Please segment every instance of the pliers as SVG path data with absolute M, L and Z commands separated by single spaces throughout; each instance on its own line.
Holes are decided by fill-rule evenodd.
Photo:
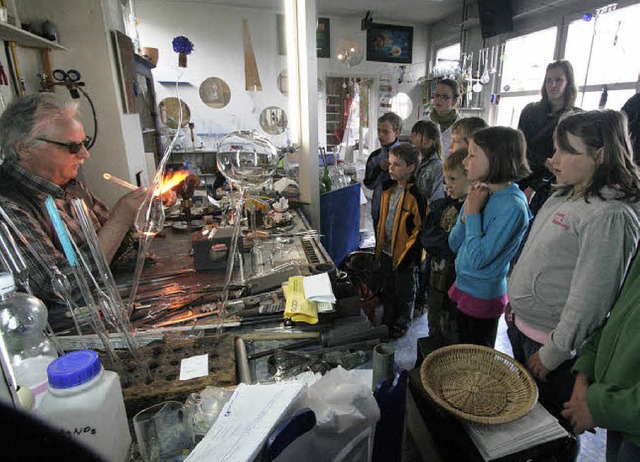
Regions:
M 0 63 L 0 85 L 9 85 L 8 78 L 6 74 L 2 65 Z

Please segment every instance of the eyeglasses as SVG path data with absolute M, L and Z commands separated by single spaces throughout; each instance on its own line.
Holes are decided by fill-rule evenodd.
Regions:
M 70 154 L 77 154 L 82 148 L 89 149 L 90 143 L 91 145 L 92 138 L 88 136 L 81 142 L 74 142 L 64 143 L 43 138 L 37 138 L 38 140 L 55 145 L 66 148 Z
M 439 99 L 443 101 L 447 101 L 453 98 L 449 95 L 436 93 L 433 95 L 433 99 Z

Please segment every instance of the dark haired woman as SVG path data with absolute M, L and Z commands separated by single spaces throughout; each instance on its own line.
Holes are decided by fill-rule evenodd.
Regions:
M 561 117 L 566 114 L 581 109 L 574 107 L 577 93 L 572 65 L 567 60 L 561 60 L 550 63 L 547 67 L 544 82 L 541 90 L 542 100 L 538 102 L 528 104 L 523 110 L 519 119 L 518 128 L 524 133 L 527 144 L 527 158 L 532 174 L 520 181 L 519 185 L 529 200 L 531 211 L 535 215 L 550 194 L 553 175 L 547 168 L 546 162 L 553 156 L 553 133 Z

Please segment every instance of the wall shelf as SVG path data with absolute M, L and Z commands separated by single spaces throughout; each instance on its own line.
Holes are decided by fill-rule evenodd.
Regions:
M 4 41 L 12 41 L 23 47 L 28 47 L 48 49 L 66 50 L 68 49 L 56 43 L 34 34 L 4 22 L 0 22 L 0 39 Z

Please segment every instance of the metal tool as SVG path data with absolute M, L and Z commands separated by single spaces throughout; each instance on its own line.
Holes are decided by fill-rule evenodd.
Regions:
M 245 341 L 240 337 L 236 337 L 234 343 L 235 347 L 237 370 L 238 378 L 241 383 L 251 384 L 253 382 L 251 376 Z

